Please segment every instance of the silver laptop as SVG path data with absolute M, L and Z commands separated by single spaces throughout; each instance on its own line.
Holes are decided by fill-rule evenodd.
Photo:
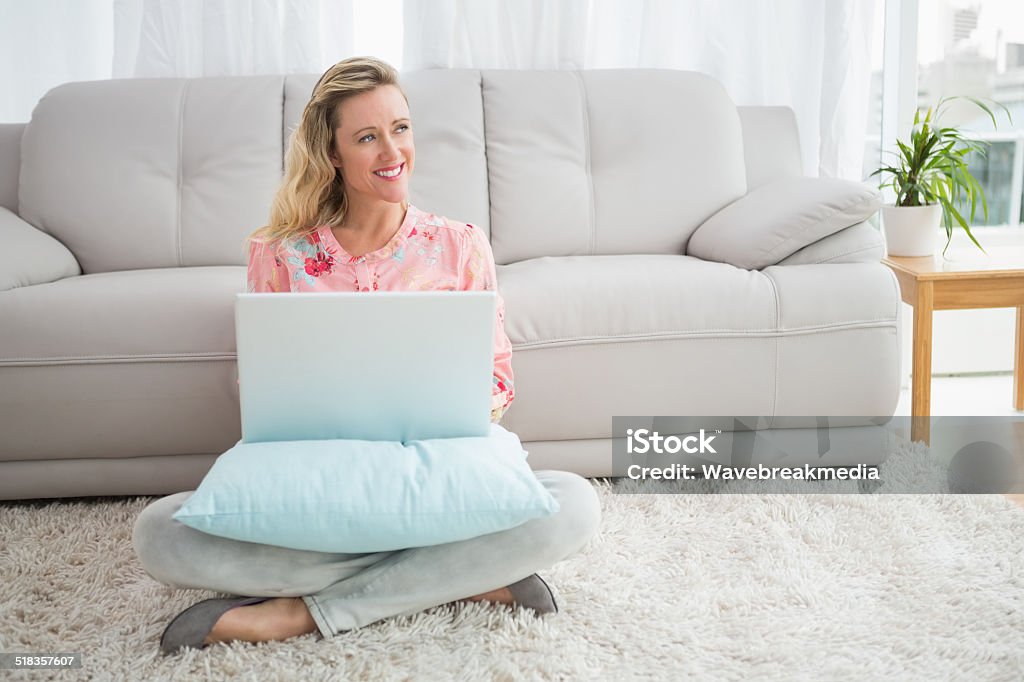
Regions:
M 407 441 L 423 439 L 485 436 L 489 434 L 494 352 L 496 292 L 309 292 L 237 294 L 235 310 L 242 435 L 243 442 L 343 439 Z

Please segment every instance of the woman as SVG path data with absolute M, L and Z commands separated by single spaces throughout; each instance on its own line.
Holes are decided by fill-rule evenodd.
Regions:
M 597 532 L 601 512 L 594 488 L 582 477 L 563 471 L 537 471 L 537 477 L 559 503 L 560 512 L 505 531 L 448 544 L 369 554 L 335 554 L 296 550 L 227 539 L 196 531 L 171 518 L 193 490 L 161 498 L 144 509 L 134 525 L 133 544 L 146 572 L 164 584 L 257 596 L 248 598 L 205 600 L 180 613 L 160 638 L 163 653 L 225 641 L 269 641 L 318 632 L 325 638 L 395 615 L 405 615 L 457 600 L 486 601 L 528 608 L 540 614 L 558 611 L 552 592 L 535 573 L 577 552 Z M 373 58 L 349 58 L 330 68 L 318 82 L 290 143 L 285 179 L 274 200 L 269 224 L 251 234 L 248 291 L 496 290 L 496 269 L 488 239 L 478 227 L 434 215 L 407 204 L 408 179 L 414 169 L 415 151 L 408 103 L 393 67 Z M 510 343 L 504 329 L 504 305 L 498 296 L 492 420 L 497 422 L 514 398 Z

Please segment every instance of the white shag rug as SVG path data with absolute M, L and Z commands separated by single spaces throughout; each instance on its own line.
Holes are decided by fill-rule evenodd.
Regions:
M 133 519 L 153 498 L 104 498 L 0 503 L 0 652 L 85 653 L 81 671 L 2 671 L 8 679 L 81 679 L 438 680 L 811 679 L 922 679 L 1018 680 L 1024 672 L 1024 510 L 999 495 L 791 495 L 632 495 L 615 493 L 609 480 L 594 480 L 603 504 L 603 531 L 579 554 L 541 573 L 558 591 L 561 613 L 544 618 L 479 603 L 442 606 L 410 617 L 387 620 L 325 641 L 312 634 L 284 642 L 219 645 L 166 658 L 158 654 L 158 639 L 167 622 L 185 606 L 219 593 L 168 588 L 152 580 L 136 561 L 130 542 Z M 924 446 L 904 443 L 881 469 L 889 482 L 934 469 Z

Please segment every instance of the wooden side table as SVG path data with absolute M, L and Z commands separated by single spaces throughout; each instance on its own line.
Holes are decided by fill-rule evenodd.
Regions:
M 900 284 L 902 300 L 913 307 L 912 420 L 911 439 L 930 443 L 930 392 L 932 349 L 932 319 L 934 310 L 1016 307 L 1016 322 L 1013 401 L 1015 410 L 1024 410 L 1024 249 L 988 248 L 989 259 L 980 252 L 961 261 L 944 261 L 941 255 L 921 257 L 885 257 L 882 262 L 893 270 Z

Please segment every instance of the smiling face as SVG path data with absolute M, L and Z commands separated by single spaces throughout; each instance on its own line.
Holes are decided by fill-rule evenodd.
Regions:
M 413 169 L 415 153 L 409 109 L 401 91 L 393 85 L 383 85 L 343 100 L 338 106 L 336 121 L 340 124 L 334 131 L 335 141 L 330 160 L 340 171 L 350 205 L 383 201 L 393 203 L 404 201 L 408 194 L 408 178 Z

